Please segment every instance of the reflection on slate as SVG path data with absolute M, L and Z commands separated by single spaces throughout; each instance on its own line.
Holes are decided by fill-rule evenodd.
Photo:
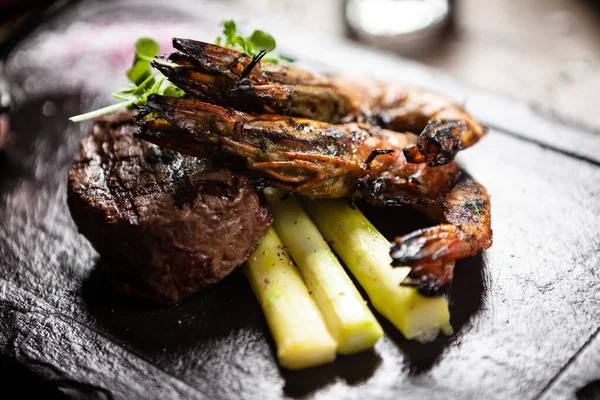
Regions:
M 140 17 L 138 1 L 84 1 L 41 28 L 16 48 L 4 70 L 14 87 L 16 105 L 11 114 L 12 131 L 5 149 L 0 152 L 0 361 L 12 380 L 19 376 L 58 390 L 69 398 L 160 399 L 211 398 L 215 399 L 344 398 L 461 398 L 474 397 L 490 399 L 552 397 L 556 392 L 583 399 L 596 397 L 600 372 L 600 356 L 593 350 L 598 344 L 600 293 L 598 237 L 600 222 L 600 163 L 572 157 L 536 143 L 538 132 L 532 132 L 529 143 L 497 129 L 459 157 L 466 169 L 488 188 L 492 199 L 495 245 L 483 254 L 457 263 L 450 299 L 454 336 L 442 337 L 427 345 L 407 341 L 388 323 L 381 319 L 386 334 L 373 351 L 338 358 L 334 363 L 307 371 L 287 372 L 277 367 L 273 344 L 264 317 L 243 275 L 238 270 L 221 283 L 172 307 L 147 307 L 113 296 L 98 267 L 103 262 L 74 227 L 65 204 L 67 170 L 90 124 L 68 124 L 67 117 L 106 103 L 131 58 L 131 44 L 142 34 L 156 37 L 165 44 L 171 36 L 184 35 L 212 40 L 211 28 L 225 15 L 192 8 L 187 1 L 161 6 L 161 12 Z M 363 208 L 388 238 L 427 225 L 427 221 L 408 211 Z M 335 60 L 323 60 L 344 68 L 353 59 L 370 60 L 378 56 L 340 41 Z M 509 119 L 508 103 L 464 89 L 469 98 L 486 98 L 478 107 L 491 107 L 496 122 Z M 391 57 L 377 67 L 401 77 L 421 69 Z M 453 96 L 457 85 L 424 69 L 423 78 Z M 567 128 L 546 120 L 543 133 L 551 138 Z M 294 40 L 274 21 L 271 28 L 282 44 Z M 536 126 L 526 124 L 540 115 L 521 113 L 522 136 Z M 582 134 L 581 144 L 600 145 L 600 138 Z M 570 376 L 581 377 L 576 387 L 569 386 Z M 93 43 L 93 51 L 87 52 L 82 43 Z M 569 128 L 569 135 L 578 135 L 578 130 Z
M 240 271 L 236 271 L 219 284 L 196 295 L 174 307 L 161 307 L 135 303 L 128 299 L 112 294 L 110 285 L 96 265 L 89 278 L 84 282 L 82 296 L 91 314 L 111 333 L 141 353 L 149 357 L 165 352 L 187 349 L 200 342 L 206 342 L 220 338 L 227 337 L 230 332 L 252 325 L 261 318 L 261 311 L 257 306 L 251 289 Z M 266 323 L 260 326 L 268 338 Z M 198 310 L 202 310 L 202 316 L 198 315 Z
M 598 381 L 593 381 L 589 383 L 580 389 L 576 393 L 576 398 L 579 400 L 591 400 L 600 398 L 600 380 L 596 380 Z
M 30 370 L 31 366 L 26 367 L 16 361 L 10 357 L 0 356 L 0 371 L 3 381 L 3 390 L 7 393 L 19 393 L 19 396 L 24 399 L 29 398 L 41 398 L 49 400 L 68 399 L 67 395 L 56 389 L 55 385 L 47 381 L 42 377 Z M 27 385 L 23 385 L 23 382 L 27 382 Z
M 431 343 L 423 344 L 406 341 L 388 321 L 380 320 L 387 333 L 395 342 L 399 348 L 403 351 L 410 374 L 418 375 L 429 370 L 439 361 L 447 347 L 455 345 L 460 340 L 463 327 L 468 324 L 470 318 L 478 312 L 485 297 L 486 288 L 483 278 L 484 270 L 481 256 L 477 256 L 457 262 L 455 275 L 449 298 L 450 303 L 451 323 L 455 332 L 452 337 L 441 336 Z
M 293 398 L 301 398 L 319 393 L 319 389 L 324 388 L 339 379 L 350 387 L 357 386 L 366 381 L 374 374 L 381 362 L 380 356 L 373 351 L 365 351 L 352 356 L 340 356 L 331 364 L 309 369 L 297 371 L 283 371 L 282 375 L 285 380 L 284 394 Z

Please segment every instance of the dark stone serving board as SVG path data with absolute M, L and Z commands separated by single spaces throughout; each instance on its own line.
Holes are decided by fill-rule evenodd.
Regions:
M 81 1 L 40 24 L 12 50 L 2 71 L 11 85 L 14 102 L 10 115 L 12 133 L 0 155 L 0 362 L 4 396 L 17 391 L 20 397 L 57 395 L 89 399 L 158 399 L 395 398 L 416 399 L 479 398 L 483 399 L 594 398 L 600 394 L 600 234 L 600 136 L 539 115 L 522 103 L 469 89 L 426 67 L 339 40 L 298 30 L 292 22 L 266 17 L 254 18 L 252 26 L 270 27 L 285 53 L 317 68 L 373 75 L 383 78 L 409 81 L 447 93 L 463 103 L 492 128 L 490 134 L 476 146 L 460 155 L 461 164 L 488 188 L 492 198 L 494 246 L 480 256 L 458 262 L 450 296 L 452 323 L 457 333 L 426 345 L 407 341 L 382 318 L 386 334 L 372 352 L 340 357 L 331 365 L 291 373 L 278 368 L 271 339 L 263 315 L 244 276 L 238 271 L 221 283 L 171 308 L 145 307 L 114 297 L 96 268 L 103 262 L 74 227 L 65 204 L 66 172 L 90 124 L 71 124 L 66 117 L 112 102 L 109 92 L 125 83 L 123 72 L 130 61 L 132 44 L 140 34 L 159 38 L 166 52 L 172 35 L 212 40 L 218 32 L 217 22 L 224 17 L 247 17 L 208 1 Z M 367 215 L 390 237 L 425 224 L 408 211 L 367 208 Z

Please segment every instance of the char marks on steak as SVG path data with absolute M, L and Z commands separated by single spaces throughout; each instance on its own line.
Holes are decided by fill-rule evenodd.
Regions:
M 257 193 L 245 176 L 237 174 L 226 168 L 215 166 L 205 160 L 165 151 L 156 146 L 132 137 L 137 128 L 130 113 L 123 112 L 96 120 L 88 136 L 82 141 L 80 157 L 74 162 L 68 174 L 69 184 L 68 203 L 71 214 L 79 230 L 103 257 L 101 265 L 112 282 L 123 292 L 145 300 L 165 304 L 173 304 L 209 285 L 217 283 L 247 259 L 269 227 L 271 220 L 268 211 L 260 202 Z

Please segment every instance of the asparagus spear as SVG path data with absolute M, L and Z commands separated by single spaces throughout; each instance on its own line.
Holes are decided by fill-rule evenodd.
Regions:
M 391 268 L 390 244 L 365 217 L 359 210 L 351 209 L 344 200 L 302 200 L 303 204 L 323 235 L 366 291 L 374 307 L 397 327 L 406 338 L 422 341 L 428 341 L 434 338 L 440 330 L 446 334 L 451 334 L 452 330 L 449 321 L 449 313 L 447 301 L 444 297 L 424 297 L 414 288 L 399 285 L 411 271 L 409 267 Z
M 383 333 L 382 328 L 336 257 L 321 235 L 318 229 L 294 197 L 281 201 L 283 191 L 268 188 L 265 192 L 274 220 L 274 226 L 298 267 L 308 288 L 325 318 L 326 325 L 338 344 L 337 352 L 341 354 L 351 354 L 373 347 Z
M 293 264 L 274 229 L 270 228 L 243 268 L 245 273 L 262 308 L 276 345 L 278 359 L 281 366 L 290 369 L 299 369 L 327 363 L 333 361 L 336 356 L 336 342 L 328 331 L 322 316 L 303 282 L 298 270 Z

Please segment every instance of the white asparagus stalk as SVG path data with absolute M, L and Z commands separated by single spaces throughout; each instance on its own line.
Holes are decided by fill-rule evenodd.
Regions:
M 244 266 L 243 269 L 263 310 L 269 327 L 275 341 L 279 363 L 282 367 L 290 369 L 300 369 L 323 364 L 333 361 L 336 356 L 336 342 L 328 331 L 322 316 L 301 278 L 300 274 L 285 250 L 280 239 L 274 229 L 270 228 Z
M 341 354 L 351 354 L 372 348 L 383 333 L 382 328 L 336 257 L 313 222 L 293 195 L 282 202 L 283 191 L 268 188 L 265 192 L 274 220 L 274 227 L 299 269 L 309 290 L 322 313 L 328 328 L 338 344 L 337 352 Z
M 411 271 L 409 267 L 391 267 L 390 243 L 366 218 L 359 210 L 351 209 L 345 200 L 302 200 L 302 203 L 325 238 L 340 257 L 367 293 L 374 307 L 400 330 L 406 338 L 422 341 L 432 340 L 441 331 L 446 334 L 452 334 L 452 328 L 449 321 L 450 314 L 445 297 L 424 297 L 414 288 L 399 285 Z

